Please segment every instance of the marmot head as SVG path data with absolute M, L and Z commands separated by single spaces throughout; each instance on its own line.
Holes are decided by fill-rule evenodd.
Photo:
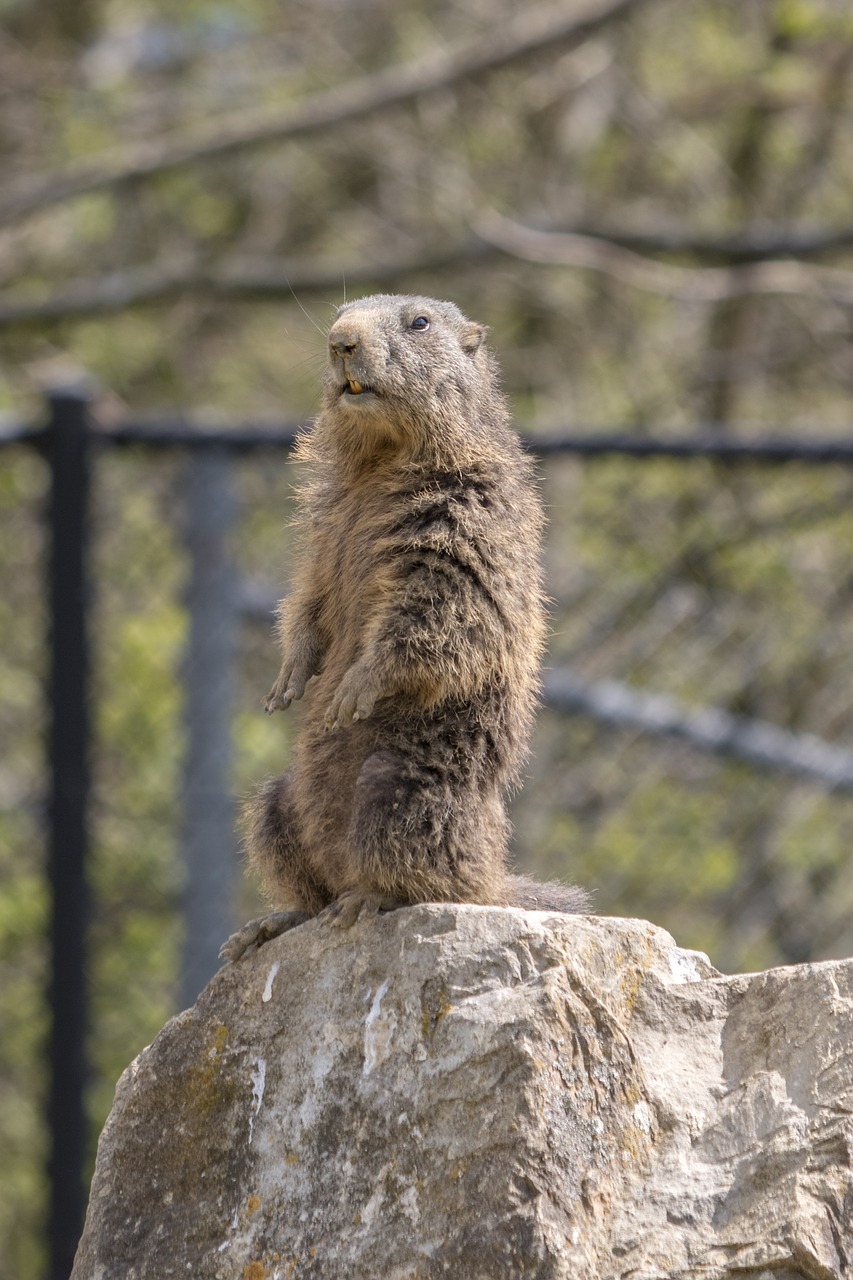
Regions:
M 484 345 L 486 327 L 468 320 L 452 302 L 416 296 L 376 295 L 344 304 L 338 311 L 328 335 L 329 356 L 324 379 L 324 427 L 329 427 L 339 452 L 362 464 L 380 453 L 394 452 L 422 461 L 453 458 L 456 466 L 472 453 L 474 437 L 503 426 L 505 417 L 496 363 Z

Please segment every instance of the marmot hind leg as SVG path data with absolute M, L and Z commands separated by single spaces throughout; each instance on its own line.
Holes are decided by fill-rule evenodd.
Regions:
M 250 865 L 260 875 L 266 896 L 276 907 L 285 907 L 315 915 L 329 903 L 334 895 L 312 875 L 301 840 L 299 820 L 292 799 L 293 769 L 281 776 L 268 780 L 247 808 L 245 815 L 245 848 Z
M 439 768 L 392 751 L 376 751 L 363 763 L 356 782 L 347 847 L 350 863 L 348 883 L 328 914 L 346 926 L 361 913 L 393 908 L 408 903 L 438 901 L 483 902 L 498 901 L 505 884 L 504 865 L 507 826 L 501 805 L 485 805 L 472 788 L 470 795 L 458 795 L 451 779 Z
M 220 950 L 220 958 L 234 962 L 247 952 L 255 949 L 315 916 L 330 902 L 332 895 L 314 880 L 307 869 L 299 833 L 299 825 L 292 801 L 292 770 L 278 778 L 270 779 L 247 807 L 245 814 L 246 832 L 245 842 L 248 861 L 261 877 L 266 894 L 272 902 L 287 904 L 291 909 L 279 910 L 250 921 L 227 939 Z
M 312 918 L 311 913 L 296 911 L 274 912 L 266 916 L 254 919 L 231 935 L 221 947 L 218 956 L 225 961 L 234 962 L 241 958 L 246 952 L 256 949 L 268 941 L 285 933 Z

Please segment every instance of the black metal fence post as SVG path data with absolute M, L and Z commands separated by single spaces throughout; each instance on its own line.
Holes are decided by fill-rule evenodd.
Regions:
M 83 389 L 63 388 L 49 393 L 50 413 L 46 441 L 51 478 L 49 509 L 50 526 L 49 593 L 50 622 L 49 747 L 51 777 L 49 807 L 49 870 L 51 901 L 51 943 L 50 1004 L 51 1010 L 50 1079 L 47 1109 L 49 1130 L 49 1275 L 51 1280 L 68 1280 L 82 1225 L 85 1206 L 86 1117 L 87 943 L 89 896 L 86 873 L 89 746 L 87 599 L 87 560 L 89 476 L 89 442 L 87 398 Z

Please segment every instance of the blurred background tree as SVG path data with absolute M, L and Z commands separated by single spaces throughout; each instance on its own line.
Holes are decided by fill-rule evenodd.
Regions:
M 850 438 L 853 145 L 853 16 L 843 0 L 570 0 L 540 9 L 499 0 L 241 0 L 193 0 L 177 9 L 158 0 L 0 1 L 0 410 L 13 422 L 39 419 L 44 385 L 87 372 L 100 386 L 95 415 L 104 428 L 137 413 L 184 415 L 193 423 L 305 422 L 315 409 L 326 325 L 343 298 L 382 289 L 447 296 L 491 328 L 519 425 L 544 439 L 621 429 L 638 438 Z M 554 604 L 550 665 L 596 690 L 603 682 L 668 696 L 682 709 L 711 708 L 853 750 L 853 470 L 623 458 L 584 462 L 560 455 L 542 464 L 551 521 L 546 565 Z M 518 859 L 536 871 L 592 885 L 601 912 L 648 916 L 728 971 L 851 953 L 853 804 L 847 790 L 805 772 L 779 773 L 590 712 L 543 711 L 528 782 L 515 807 Z M 94 491 L 94 697 L 92 1135 L 100 1129 L 118 1073 L 176 1008 L 181 928 L 182 657 L 187 643 L 186 474 L 180 459 L 129 451 L 99 457 Z M 0 1142 L 0 1280 L 29 1280 L 43 1273 L 45 968 L 44 793 L 43 461 L 19 444 L 0 451 L 0 732 L 0 868 Z M 290 464 L 266 456 L 239 462 L 233 548 L 247 614 L 238 640 L 233 719 L 235 797 L 282 764 L 289 726 L 256 713 L 277 666 L 265 611 L 286 582 Z M 254 908 L 245 886 L 234 916 Z

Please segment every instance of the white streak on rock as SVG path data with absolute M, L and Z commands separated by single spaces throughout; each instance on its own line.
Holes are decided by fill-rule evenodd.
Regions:
M 262 1002 L 269 1002 L 272 996 L 272 988 L 274 980 L 280 968 L 280 962 L 276 961 L 272 965 L 268 974 L 262 997 Z
M 263 1058 L 258 1057 L 254 1061 L 254 1068 L 252 1072 L 252 1106 L 249 1124 L 249 1143 L 251 1144 L 253 1137 L 254 1118 L 258 1115 L 262 1104 L 266 1080 L 266 1064 Z
M 364 1058 L 363 1075 L 367 1075 L 382 1061 L 388 1056 L 391 1036 L 396 1027 L 396 1019 L 393 1014 L 382 1016 L 381 1011 L 381 1002 L 389 987 L 390 979 L 386 979 L 377 990 L 366 1019 L 364 1033 Z

